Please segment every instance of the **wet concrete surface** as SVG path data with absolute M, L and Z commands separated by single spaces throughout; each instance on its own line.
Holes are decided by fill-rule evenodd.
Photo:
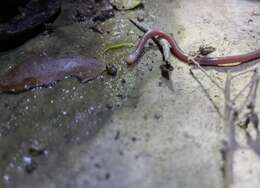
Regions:
M 118 74 L 114 77 L 105 74 L 96 80 L 83 84 L 72 78 L 59 82 L 53 87 L 37 89 L 17 95 L 0 94 L 0 187 L 43 187 L 57 188 L 108 187 L 119 188 L 138 187 L 142 188 L 151 187 L 194 187 L 203 188 L 224 186 L 221 168 L 223 164 L 220 152 L 223 140 L 226 136 L 223 121 L 212 104 L 212 101 L 222 109 L 224 105 L 222 93 L 198 70 L 194 70 L 211 97 L 209 99 L 199 84 L 189 73 L 190 67 L 172 58 L 174 70 L 169 81 L 162 78 L 159 67 L 162 63 L 162 58 L 158 50 L 148 49 L 139 64 L 128 68 L 123 60 L 132 49 L 121 49 L 104 53 L 107 46 L 115 42 L 122 41 L 136 42 L 142 33 L 129 23 L 128 18 L 135 18 L 139 14 L 143 14 L 145 24 L 174 34 L 181 47 L 187 52 L 197 50 L 201 44 L 208 44 L 218 48 L 214 55 L 223 55 L 241 53 L 257 48 L 259 43 L 260 17 L 251 17 L 251 11 L 260 7 L 258 1 L 231 0 L 227 1 L 199 0 L 192 1 L 184 0 L 165 0 L 161 1 L 145 0 L 144 9 L 116 12 L 115 17 L 100 24 L 100 29 L 105 32 L 101 34 L 92 31 L 87 24 L 64 24 L 51 33 L 41 34 L 17 49 L 0 54 L 0 73 L 2 74 L 16 64 L 38 56 L 46 56 L 61 57 L 78 54 L 87 57 L 96 57 L 110 64 L 115 64 L 118 68 Z M 248 148 L 244 147 L 235 154 L 235 178 L 234 187 L 258 187 L 260 183 L 260 175 L 259 158 Z M 208 73 L 224 85 L 227 68 L 208 69 Z M 255 66 L 254 62 L 248 65 L 231 68 L 232 73 Z M 233 89 L 238 91 L 248 79 L 244 75 Z M 56 22 L 66 23 L 66 16 L 65 12 Z M 242 137 L 242 129 L 238 134 Z

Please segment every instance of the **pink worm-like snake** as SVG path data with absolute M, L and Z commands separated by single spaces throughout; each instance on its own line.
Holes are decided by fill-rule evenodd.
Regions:
M 186 63 L 191 63 L 190 60 L 191 56 L 188 55 L 180 49 L 175 39 L 168 34 L 164 32 L 157 30 L 149 30 L 148 33 L 147 31 L 139 42 L 135 50 L 128 56 L 127 60 L 126 60 L 128 64 L 132 64 L 138 61 L 141 56 L 146 42 L 150 39 L 154 37 L 158 37 L 167 40 L 171 47 L 171 53 L 177 58 L 182 61 Z M 227 56 L 223 57 L 196 57 L 193 59 L 201 65 L 206 66 L 233 66 L 238 65 L 260 58 L 260 49 L 259 49 L 252 52 L 240 55 Z

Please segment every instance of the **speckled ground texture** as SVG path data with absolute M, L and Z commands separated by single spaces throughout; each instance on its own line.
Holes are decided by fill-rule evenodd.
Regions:
M 199 84 L 189 73 L 190 67 L 173 58 L 171 59 L 174 66 L 170 81 L 162 78 L 159 67 L 162 63 L 162 57 L 158 50 L 149 48 L 138 65 L 127 67 L 123 60 L 132 49 L 121 49 L 104 53 L 107 46 L 115 42 L 136 42 L 142 33 L 129 23 L 128 18 L 135 18 L 139 15 L 144 16 L 144 23 L 150 27 L 159 28 L 175 35 L 177 41 L 185 51 L 196 51 L 201 44 L 208 44 L 217 48 L 213 55 L 224 55 L 247 52 L 259 47 L 260 41 L 260 16 L 254 18 L 250 13 L 256 9 L 260 10 L 260 1 L 249 0 L 143 0 L 144 9 L 115 12 L 115 17 L 98 25 L 104 33 L 100 34 L 89 29 L 85 23 L 67 24 L 59 27 L 52 33 L 40 34 L 18 48 L 0 55 L 0 75 L 15 65 L 38 56 L 46 55 L 54 57 L 61 57 L 78 54 L 87 57 L 96 57 L 110 64 L 115 64 L 118 68 L 118 75 L 114 77 L 105 74 L 99 79 L 83 84 L 72 78 L 57 83 L 54 87 L 38 89 L 16 95 L 0 94 L 0 187 L 23 188 L 35 187 L 40 188 L 157 188 L 218 188 L 223 186 L 222 162 L 220 150 L 226 135 L 223 121 L 212 104 L 212 100 L 223 111 L 224 103 L 222 93 L 198 70 L 194 70 L 210 96 L 209 98 Z M 234 174 L 233 188 L 254 188 L 260 186 L 260 159 L 246 145 L 235 153 Z M 226 68 L 212 68 L 207 71 L 223 85 L 225 81 Z M 249 78 L 245 75 L 237 80 L 233 90 L 239 91 Z M 70 6 L 65 4 L 63 14 L 58 18 L 57 23 L 65 23 Z M 248 65 L 231 68 L 232 73 L 256 66 L 257 61 Z M 244 130 L 237 129 L 239 138 L 243 142 Z

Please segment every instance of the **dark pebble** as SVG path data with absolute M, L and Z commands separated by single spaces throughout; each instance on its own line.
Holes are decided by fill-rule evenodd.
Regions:
M 34 162 L 33 162 L 29 164 L 26 164 L 25 167 L 25 171 L 29 174 L 33 173 L 37 168 L 38 165 Z
M 215 47 L 209 46 L 201 46 L 200 45 L 199 50 L 200 55 L 205 56 L 215 51 L 217 49 Z
M 120 156 L 123 156 L 124 154 L 124 152 L 120 150 L 119 153 Z
M 45 155 L 46 151 L 46 149 L 43 149 L 34 147 L 30 147 L 28 150 L 28 153 L 32 156 L 36 156 Z
M 107 103 L 106 106 L 106 108 L 110 110 L 111 109 L 113 108 L 113 104 L 109 103 Z
M 135 137 L 133 137 L 131 138 L 132 142 L 136 142 L 137 138 Z
M 97 169 L 101 169 L 103 167 L 98 163 L 94 164 L 94 165 Z
M 123 78 L 121 81 L 122 84 L 125 84 L 126 82 L 125 78 L 124 80 Z
M 143 22 L 144 20 L 144 16 L 145 18 L 144 13 L 142 10 L 141 12 L 139 12 L 137 16 L 137 20 L 140 22 Z
M 118 130 L 117 129 L 116 134 L 114 138 L 114 140 L 118 140 L 120 136 L 120 131 Z
M 105 175 L 105 179 L 108 180 L 110 177 L 110 173 L 107 172 Z
M 158 120 L 163 116 L 159 114 L 155 114 L 154 117 L 154 118 Z
M 116 76 L 117 74 L 117 67 L 113 64 L 111 65 L 107 65 L 106 68 L 108 74 L 112 76 Z

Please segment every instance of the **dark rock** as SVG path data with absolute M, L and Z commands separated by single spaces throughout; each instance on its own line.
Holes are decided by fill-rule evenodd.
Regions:
M 29 174 L 33 173 L 37 168 L 38 166 L 35 162 L 31 162 L 33 163 L 27 164 L 25 166 L 25 171 Z
M 114 140 L 118 140 L 120 136 L 120 131 L 118 130 L 117 129 L 116 134 L 114 138 Z
M 138 139 L 134 136 L 131 138 L 132 142 L 134 142 Z
M 145 18 L 144 11 L 140 11 L 142 12 L 139 12 L 137 16 L 137 20 L 140 22 L 143 22 Z
M 105 179 L 108 180 L 110 177 L 110 173 L 108 171 L 105 175 Z
M 117 74 L 117 67 L 113 64 L 111 65 L 107 65 L 106 68 L 108 74 L 112 76 L 116 76 Z
M 3 22 L 7 21 L 11 18 L 15 16 L 15 15 L 19 13 L 19 9 L 23 8 L 29 0 L 5 0 L 0 2 L 0 23 Z
M 81 22 L 88 20 L 92 20 L 93 22 L 97 22 L 101 21 L 102 22 L 114 16 L 114 10 L 109 1 L 107 0 L 98 0 L 100 1 L 92 0 L 75 0 L 74 2 L 76 5 L 76 12 L 75 17 L 74 15 L 76 21 Z
M 215 47 L 209 46 L 200 46 L 199 49 L 199 54 L 203 56 L 207 56 L 208 55 L 211 53 L 212 53 L 217 49 Z
M 94 164 L 94 165 L 97 169 L 101 169 L 102 168 L 101 164 L 97 163 Z
M 10 9 L 13 9 L 13 13 L 4 18 L 0 23 L 0 51 L 7 50 L 11 48 L 15 47 L 21 44 L 44 29 L 44 24 L 53 21 L 58 14 L 60 9 L 61 4 L 61 0 L 31 0 L 27 1 L 23 0 L 22 3 L 10 3 Z M 24 5 L 16 11 L 16 6 L 18 6 L 23 3 Z M 8 4 L 4 5 L 8 7 Z
M 108 103 L 105 105 L 107 109 L 111 110 L 113 108 L 113 104 L 109 103 Z
M 121 81 L 122 84 L 125 84 L 126 82 L 127 81 L 123 78 Z
M 37 156 L 45 155 L 47 152 L 47 150 L 43 148 L 40 148 L 33 146 L 28 149 L 28 153 L 32 156 L 36 157 Z
M 162 115 L 158 114 L 154 114 L 154 118 L 157 120 L 161 119 Z

